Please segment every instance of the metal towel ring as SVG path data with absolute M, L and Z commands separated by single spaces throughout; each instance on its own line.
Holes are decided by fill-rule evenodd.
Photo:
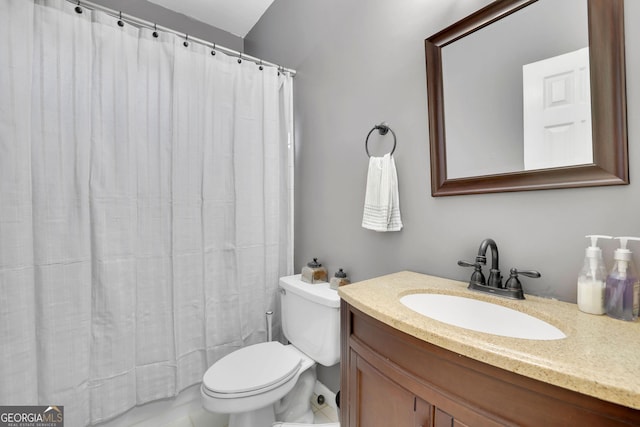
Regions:
M 367 135 L 365 142 L 365 150 L 369 158 L 371 156 L 368 150 L 368 140 L 371 134 L 374 130 L 378 130 L 380 135 L 386 135 L 390 130 L 392 134 L 394 139 L 394 144 L 392 149 L 389 154 L 392 155 L 396 148 L 396 142 L 397 142 L 395 133 L 387 124 L 383 122 L 382 124 L 376 125 L 371 129 Z

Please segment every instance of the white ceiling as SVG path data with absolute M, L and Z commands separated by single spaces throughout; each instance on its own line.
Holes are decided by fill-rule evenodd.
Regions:
M 148 0 L 169 9 L 181 13 L 195 19 L 226 31 L 239 37 L 244 38 L 251 29 L 264 13 L 274 0 Z

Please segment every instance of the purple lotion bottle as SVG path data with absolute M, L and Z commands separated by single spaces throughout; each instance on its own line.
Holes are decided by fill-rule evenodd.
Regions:
M 614 266 L 606 281 L 605 298 L 605 307 L 607 315 L 614 318 L 627 321 L 633 321 L 637 319 L 640 305 L 640 282 L 633 261 L 632 253 L 627 247 L 627 240 L 633 240 L 640 241 L 640 238 L 630 237 L 616 237 L 615 239 L 620 240 L 620 248 L 616 249 L 614 253 Z

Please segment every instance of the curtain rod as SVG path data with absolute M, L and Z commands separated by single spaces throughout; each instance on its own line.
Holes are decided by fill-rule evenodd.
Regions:
M 74 4 L 78 7 L 83 6 L 91 10 L 95 10 L 100 11 L 120 20 L 128 23 L 139 28 L 144 28 L 171 33 L 185 39 L 186 41 L 193 42 L 215 49 L 242 60 L 247 60 L 256 64 L 261 65 L 275 67 L 280 71 L 289 73 L 292 77 L 296 75 L 296 71 L 243 53 L 214 43 L 191 36 L 186 33 L 183 33 L 131 15 L 125 14 L 121 12 L 89 1 L 79 0 L 65 0 L 70 3 Z

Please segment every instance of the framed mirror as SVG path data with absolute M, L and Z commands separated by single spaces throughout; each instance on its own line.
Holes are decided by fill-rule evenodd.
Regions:
M 431 165 L 431 196 L 436 196 L 629 184 L 628 171 L 623 0 L 498 0 L 425 40 Z

